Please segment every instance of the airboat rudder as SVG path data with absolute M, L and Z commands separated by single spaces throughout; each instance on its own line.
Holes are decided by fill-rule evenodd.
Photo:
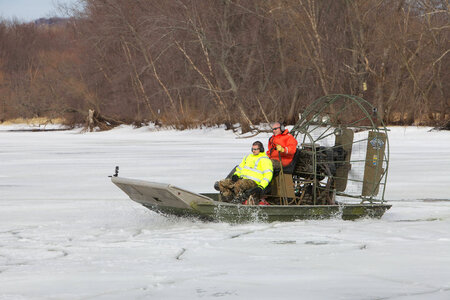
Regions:
M 301 156 L 296 166 L 293 178 L 297 193 L 303 202 L 310 204 L 333 204 L 337 198 L 342 201 L 356 199 L 364 203 L 384 203 L 389 161 L 389 149 L 388 130 L 379 116 L 375 107 L 365 100 L 357 96 L 340 94 L 323 96 L 313 102 L 301 115 L 300 119 L 291 130 L 291 134 L 298 139 L 301 146 Z

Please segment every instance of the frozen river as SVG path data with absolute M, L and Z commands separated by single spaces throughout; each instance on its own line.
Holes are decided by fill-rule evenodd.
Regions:
M 390 128 L 390 167 L 386 197 L 393 206 L 381 219 L 302 221 L 286 223 L 257 223 L 234 225 L 164 217 L 150 211 L 133 202 L 108 180 L 118 164 L 121 176 L 170 183 L 195 192 L 211 192 L 214 181 L 225 176 L 250 148 L 251 142 L 258 139 L 266 143 L 268 136 L 263 134 L 251 139 L 238 139 L 231 133 L 220 128 L 184 131 L 153 131 L 147 128 L 135 129 L 124 127 L 107 132 L 82 133 L 78 130 L 55 132 L 7 132 L 12 127 L 0 126 L 0 299 L 301 299 L 450 299 L 450 132 L 428 132 L 429 128 Z

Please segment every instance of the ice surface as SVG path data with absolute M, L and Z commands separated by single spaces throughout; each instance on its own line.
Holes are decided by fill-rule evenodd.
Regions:
M 450 299 L 450 132 L 429 132 L 429 128 L 393 127 L 390 132 L 390 166 L 386 197 L 393 206 L 382 219 L 302 221 L 286 223 L 257 223 L 234 225 L 164 217 L 150 211 L 128 199 L 124 193 L 111 183 L 107 176 L 112 174 L 116 165 L 120 165 L 120 176 L 169 183 L 197 192 L 212 192 L 214 181 L 223 177 L 250 149 L 252 141 L 261 140 L 265 145 L 269 136 L 265 134 L 249 139 L 239 139 L 232 133 L 221 128 L 178 131 L 143 128 L 135 129 L 125 126 L 106 132 L 82 133 L 78 130 L 46 132 L 7 132 L 10 127 L 0 126 L 0 299 L 304 299 Z

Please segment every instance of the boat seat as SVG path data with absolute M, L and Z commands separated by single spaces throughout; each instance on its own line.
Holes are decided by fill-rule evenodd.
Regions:
M 231 179 L 232 175 L 235 173 L 238 166 L 237 164 L 229 173 L 226 177 L 226 179 Z
M 296 164 L 300 156 L 301 149 L 297 148 L 293 158 L 289 165 L 283 167 L 283 173 L 286 174 L 293 174 L 295 169 Z M 276 175 L 274 172 L 274 177 L 278 175 L 279 172 L 278 171 Z

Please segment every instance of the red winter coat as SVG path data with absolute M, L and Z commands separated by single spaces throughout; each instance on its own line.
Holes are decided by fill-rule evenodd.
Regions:
M 280 145 L 285 148 L 285 152 L 281 152 L 281 160 L 283 166 L 287 166 L 292 160 L 296 151 L 296 148 L 298 143 L 296 139 L 291 135 L 287 129 L 283 133 L 269 138 L 267 155 L 272 159 L 279 160 L 279 153 L 276 149 L 276 145 Z

